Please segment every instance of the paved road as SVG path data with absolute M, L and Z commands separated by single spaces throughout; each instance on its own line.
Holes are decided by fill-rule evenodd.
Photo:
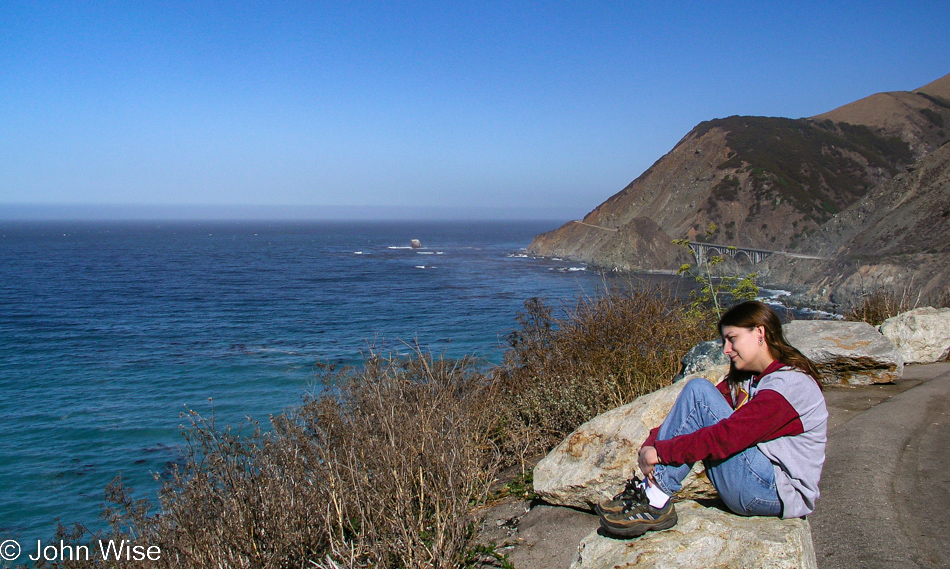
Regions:
M 900 386 L 867 387 L 848 390 L 829 389 L 826 393 L 830 414 L 828 451 L 821 484 L 822 493 L 815 512 L 809 518 L 820 569 L 950 567 L 950 363 L 908 367 Z

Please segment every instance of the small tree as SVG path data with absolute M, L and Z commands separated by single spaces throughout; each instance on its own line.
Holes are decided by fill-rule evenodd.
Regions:
M 726 261 L 722 255 L 713 255 L 702 264 L 691 265 L 683 264 L 678 271 L 679 275 L 688 275 L 700 285 L 699 290 L 691 292 L 691 309 L 698 314 L 706 313 L 710 308 L 715 314 L 717 321 L 721 318 L 723 311 L 723 305 L 729 300 L 736 302 L 747 300 L 753 300 L 757 297 L 759 290 L 756 282 L 757 274 L 753 272 L 744 276 L 736 275 L 726 275 L 720 266 Z M 708 239 L 718 231 L 718 226 L 710 221 L 703 239 Z M 690 250 L 690 243 L 688 239 L 677 239 L 672 242 Z M 736 250 L 731 245 L 729 250 Z

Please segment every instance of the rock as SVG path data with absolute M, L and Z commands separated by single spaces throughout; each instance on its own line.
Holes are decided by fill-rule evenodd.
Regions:
M 946 360 L 950 354 L 950 308 L 937 309 L 930 307 L 923 307 L 900 314 L 885 321 L 880 328 L 881 333 L 896 345 L 905 363 L 930 363 Z
M 498 552 L 509 555 L 509 562 L 519 569 L 534 568 L 538 569 L 567 568 L 576 558 L 578 544 L 594 528 L 599 526 L 598 515 L 569 508 L 537 504 L 520 518 L 515 532 L 508 540 L 514 546 L 506 550 L 499 548 Z M 496 564 L 489 567 L 499 567 Z
M 797 348 L 818 366 L 823 375 L 822 381 L 826 384 L 864 385 L 893 382 L 902 376 L 904 361 L 895 345 L 870 324 L 859 322 L 797 320 L 784 325 L 783 332 L 788 342 Z
M 660 425 L 667 415 L 686 382 L 682 381 L 641 397 L 630 403 L 601 414 L 578 428 L 536 465 L 533 480 L 535 492 L 548 503 L 587 509 L 616 494 L 636 470 L 639 447 L 646 439 L 651 429 Z M 688 489 L 693 478 L 684 481 L 684 489 Z M 703 467 L 698 465 L 694 473 Z
M 714 382 L 720 381 L 729 370 L 730 360 L 723 352 L 722 341 L 714 340 L 700 343 L 693 347 L 681 360 L 682 369 L 673 379 L 674 384 L 688 376 L 702 376 Z
M 411 239 L 410 244 L 413 249 L 423 248 L 422 247 L 421 241 L 418 239 Z
M 580 542 L 576 561 L 571 565 L 571 569 L 599 569 L 636 567 L 669 569 L 706 567 L 711 568 L 730 568 L 761 567 L 797 569 L 801 568 L 818 569 L 808 521 L 802 518 L 785 520 L 765 517 L 741 517 L 713 507 L 707 508 L 693 501 L 684 501 L 676 504 L 679 523 L 669 530 L 648 533 L 642 537 L 631 539 L 614 539 L 594 531 Z

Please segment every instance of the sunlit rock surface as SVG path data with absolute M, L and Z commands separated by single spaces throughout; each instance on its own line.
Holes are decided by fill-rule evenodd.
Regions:
M 783 332 L 788 342 L 799 350 L 816 364 L 823 375 L 822 381 L 827 384 L 865 385 L 897 381 L 903 374 L 904 361 L 895 345 L 870 324 L 859 322 L 796 320 L 784 325 Z
M 615 539 L 602 534 L 602 530 L 594 531 L 581 541 L 578 547 L 578 556 L 571 569 L 616 569 L 634 567 L 646 569 L 743 568 L 802 569 L 817 569 L 817 564 L 809 526 L 806 519 L 783 519 L 760 517 L 741 517 L 714 507 L 704 507 L 693 500 L 675 504 L 679 521 L 672 529 L 658 532 L 649 532 L 642 537 L 630 539 Z

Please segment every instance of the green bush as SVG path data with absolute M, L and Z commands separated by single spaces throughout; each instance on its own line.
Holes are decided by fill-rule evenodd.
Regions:
M 916 94 L 925 98 L 929 100 L 935 104 L 941 107 L 950 109 L 950 100 L 945 99 L 941 97 L 935 96 L 920 92 L 916 93 Z
M 930 109 L 927 108 L 923 108 L 919 110 L 933 125 L 939 128 L 943 128 L 945 123 L 942 115 Z

